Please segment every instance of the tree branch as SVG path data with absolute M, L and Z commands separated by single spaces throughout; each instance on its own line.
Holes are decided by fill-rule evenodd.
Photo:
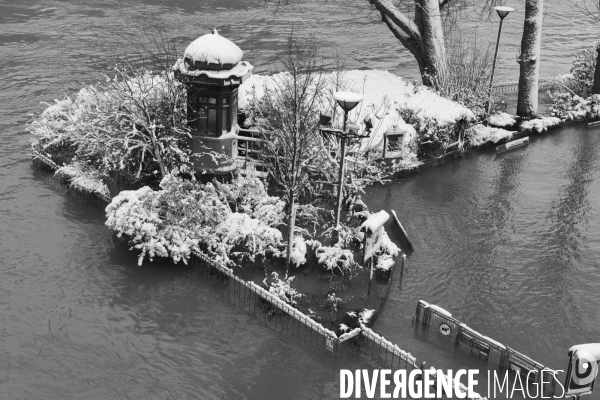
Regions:
M 386 17 L 393 22 L 396 27 L 396 30 L 402 30 L 406 35 L 411 37 L 414 40 L 419 43 L 421 42 L 421 31 L 415 22 L 411 21 L 407 15 L 400 11 L 388 0 L 369 0 L 381 14 L 382 18 Z
M 406 48 L 408 49 L 418 62 L 420 70 L 422 70 L 424 66 L 424 61 L 421 50 L 420 42 L 416 40 L 412 37 L 408 35 L 403 31 L 388 18 L 387 15 L 383 14 L 382 17 L 383 20 L 394 35 L 402 44 Z

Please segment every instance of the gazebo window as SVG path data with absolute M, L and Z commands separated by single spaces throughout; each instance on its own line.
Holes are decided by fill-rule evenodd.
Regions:
M 194 135 L 199 136 L 219 137 L 223 134 L 230 132 L 235 124 L 235 117 L 237 113 L 237 90 L 232 91 L 228 88 L 210 88 L 210 91 L 200 86 L 188 88 L 188 123 Z
M 213 97 L 200 97 L 199 108 L 198 123 L 197 128 L 200 134 L 204 134 L 208 136 L 217 136 L 217 99 Z
M 217 118 L 218 114 L 216 97 L 210 97 L 202 90 L 198 88 L 191 88 L 188 92 L 188 125 L 194 130 L 196 134 L 203 136 L 218 136 L 217 127 Z

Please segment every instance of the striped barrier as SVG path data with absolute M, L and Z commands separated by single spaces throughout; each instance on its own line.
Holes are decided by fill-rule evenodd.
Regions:
M 549 377 L 557 372 L 547 368 L 542 364 L 519 352 L 499 342 L 480 333 L 453 317 L 451 313 L 441 307 L 419 300 L 417 306 L 414 319 L 427 326 L 430 337 L 447 338 L 458 347 L 487 361 L 488 366 L 490 370 L 506 370 L 513 371 L 532 384 L 538 384 L 544 395 L 553 396 L 555 390 L 556 380 Z
M 518 81 L 511 82 L 507 82 L 499 83 L 494 85 L 492 90 L 494 94 L 499 95 L 505 95 L 511 97 L 518 95 L 519 85 Z M 548 77 L 539 79 L 538 84 L 538 92 L 542 92 L 548 90 L 550 90 L 563 87 L 563 86 L 560 82 L 560 77 Z

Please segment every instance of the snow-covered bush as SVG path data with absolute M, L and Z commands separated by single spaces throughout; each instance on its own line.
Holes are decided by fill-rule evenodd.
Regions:
M 355 264 L 352 251 L 348 249 L 344 249 L 339 246 L 322 246 L 317 248 L 315 252 L 319 264 L 325 267 L 326 270 L 333 273 L 337 269 L 342 273 L 350 271 Z
M 365 309 L 360 312 L 359 313 L 359 321 L 362 327 L 363 326 L 369 326 L 372 324 L 375 314 L 375 310 L 371 309 Z
M 225 220 L 216 226 L 210 237 L 206 239 L 208 246 L 210 252 L 217 254 L 228 264 L 241 263 L 245 261 L 254 261 L 257 255 L 263 256 L 268 255 L 280 255 L 280 249 L 283 245 L 281 232 L 277 229 L 270 226 L 264 223 L 260 220 L 244 213 L 232 213 L 226 216 Z
M 317 233 L 317 228 L 321 226 L 327 219 L 327 218 L 332 219 L 333 217 L 333 211 L 312 205 L 311 203 L 306 204 L 298 205 L 296 209 L 296 219 L 298 226 L 304 227 L 305 229 L 312 228 L 312 234 L 314 237 Z
M 382 236 L 380 244 L 380 252 L 384 254 L 387 254 L 394 257 L 398 256 L 400 253 L 400 249 L 396 244 L 392 242 L 387 233 L 383 228 Z
M 379 277 L 389 277 L 388 271 L 389 273 L 393 267 L 395 263 L 394 257 L 396 257 L 400 254 L 401 250 L 396 244 L 392 242 L 384 228 L 382 235 L 380 247 L 376 255 L 376 261 L 374 264 L 374 269 Z
M 173 169 L 189 162 L 189 153 L 186 143 L 190 135 L 186 120 L 186 89 L 168 71 L 155 73 L 145 69 L 131 66 L 121 66 L 113 68 L 113 75 L 102 82 L 85 86 L 74 96 L 57 100 L 36 117 L 28 129 L 33 134 L 32 145 L 34 152 L 56 153 L 58 148 L 68 164 L 73 157 L 106 177 L 119 170 L 122 179 L 138 182 L 148 178 L 160 180 Z
M 600 118 L 600 95 L 590 95 L 587 99 L 571 93 L 561 93 L 559 94 L 553 95 L 553 106 L 548 109 L 549 113 L 554 117 L 560 118 L 560 120 L 565 121 L 590 120 Z
M 176 262 L 182 260 L 186 262 L 192 252 L 204 250 L 222 265 L 231 266 L 240 261 L 254 260 L 256 256 L 278 255 L 283 245 L 281 231 L 271 226 L 272 219 L 267 213 L 264 221 L 244 213 L 232 213 L 228 203 L 222 201 L 226 196 L 211 184 L 201 184 L 172 174 L 167 176 L 160 182 L 160 190 L 154 191 L 147 186 L 135 191 L 124 191 L 114 198 L 106 209 L 107 218 L 106 225 L 117 232 L 118 236 L 125 235 L 130 241 L 133 248 L 140 250 L 139 265 L 147 255 L 151 261 L 155 256 L 170 257 Z M 262 208 L 259 202 L 254 210 L 248 209 L 255 213 Z M 235 181 L 231 185 L 240 184 Z
M 332 225 L 322 233 L 322 237 L 323 236 L 333 241 L 337 241 L 338 246 L 345 248 L 348 248 L 352 246 L 356 246 L 361 247 L 363 235 L 359 231 L 358 227 L 352 227 L 347 225 L 340 221 L 340 226 L 336 228 L 336 227 Z
M 285 203 L 278 197 L 268 195 L 265 185 L 258 177 L 246 177 L 239 175 L 231 183 L 222 183 L 215 181 L 214 184 L 222 200 L 228 204 L 233 212 L 242 212 L 260 220 L 270 226 L 276 226 L 282 224 L 285 216 L 284 211 Z
M 468 128 L 465 132 L 465 137 L 469 139 L 472 147 L 477 147 L 489 142 L 493 143 L 497 143 L 502 140 L 507 140 L 513 137 L 514 132 L 510 131 L 500 128 L 496 128 L 488 126 L 484 126 L 483 124 L 478 124 Z
M 589 96 L 592 92 L 596 64 L 598 55 L 597 50 L 600 44 L 597 44 L 589 47 L 577 54 L 572 66 L 571 71 L 572 77 L 571 86 L 574 92 L 578 95 L 585 98 Z
M 491 114 L 487 118 L 488 122 L 491 126 L 499 128 L 504 128 L 513 126 L 516 124 L 516 120 L 514 116 L 505 112 L 496 112 Z
M 327 295 L 326 303 L 326 307 L 330 309 L 335 312 L 338 310 L 341 305 L 343 305 L 343 300 L 335 295 L 335 293 L 331 293 Z
M 270 283 L 266 277 L 263 283 L 268 289 L 270 293 L 276 296 L 283 301 L 288 304 L 292 306 L 296 306 L 298 302 L 302 298 L 302 294 L 295 289 L 290 286 L 295 277 L 290 277 L 282 279 L 279 279 L 279 275 L 275 272 L 272 272 L 270 279 Z
M 543 118 L 538 118 L 527 121 L 524 121 L 521 125 L 521 129 L 524 131 L 536 133 L 541 133 L 548 130 L 548 129 L 559 125 L 561 122 L 560 118 L 554 117 L 545 117 Z
M 307 246 L 305 241 L 302 236 L 296 236 L 294 239 L 292 251 L 291 256 L 291 260 L 292 264 L 298 267 L 306 263 L 307 259 L 306 260 Z
M 377 258 L 377 262 L 375 263 L 374 268 L 377 271 L 386 272 L 391 270 L 395 263 L 395 261 L 391 255 L 387 254 L 382 254 Z
M 553 104 L 548 111 L 554 117 L 560 118 L 563 121 L 571 121 L 596 119 L 600 117 L 600 96 L 591 94 L 594 82 L 594 77 L 597 58 L 597 49 L 600 44 L 592 46 L 577 54 L 572 66 L 571 73 L 566 79 L 562 79 L 561 85 L 568 91 L 557 93 L 550 93 Z
M 474 114 L 466 115 L 460 119 L 448 121 L 446 118 L 433 118 L 424 116 L 419 110 L 405 109 L 399 109 L 400 114 L 405 121 L 413 126 L 420 135 L 420 143 L 421 149 L 424 144 L 428 144 L 433 147 L 442 147 L 459 139 L 460 132 L 464 129 L 466 123 L 474 119 Z
M 107 220 L 106 225 L 115 231 L 120 238 L 123 234 L 131 241 L 132 247 L 141 251 L 137 262 L 141 265 L 147 255 L 151 262 L 155 256 L 170 257 L 176 262 L 182 260 L 186 262 L 193 250 L 199 250 L 199 245 L 212 236 L 213 230 L 229 213 L 228 207 L 220 201 L 216 191 L 211 184 L 203 185 L 168 174 L 160 183 L 161 190 L 155 191 L 148 187 L 132 191 L 123 191 L 113 199 L 106 209 Z
M 284 223 L 285 213 L 284 214 L 285 202 L 278 197 L 268 195 L 265 185 L 258 177 L 246 177 L 239 175 L 231 183 L 222 183 L 215 181 L 214 184 L 222 200 L 230 207 L 233 212 L 239 212 L 247 214 L 251 217 L 259 220 L 268 226 L 275 227 Z
M 65 165 L 61 167 L 55 172 L 55 176 L 65 180 L 72 186 L 83 192 L 90 193 L 96 193 L 104 196 L 108 196 L 110 195 L 108 187 L 102 180 L 102 176 L 96 171 L 81 163 L 72 163 L 74 164 Z

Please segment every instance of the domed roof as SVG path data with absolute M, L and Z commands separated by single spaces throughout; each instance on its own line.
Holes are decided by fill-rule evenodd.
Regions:
M 192 42 L 186 49 L 184 53 L 184 59 L 189 59 L 191 63 L 200 66 L 221 67 L 217 69 L 230 69 L 242 59 L 243 53 L 241 49 L 235 44 L 226 38 L 219 35 L 215 28 L 212 33 L 201 36 Z

